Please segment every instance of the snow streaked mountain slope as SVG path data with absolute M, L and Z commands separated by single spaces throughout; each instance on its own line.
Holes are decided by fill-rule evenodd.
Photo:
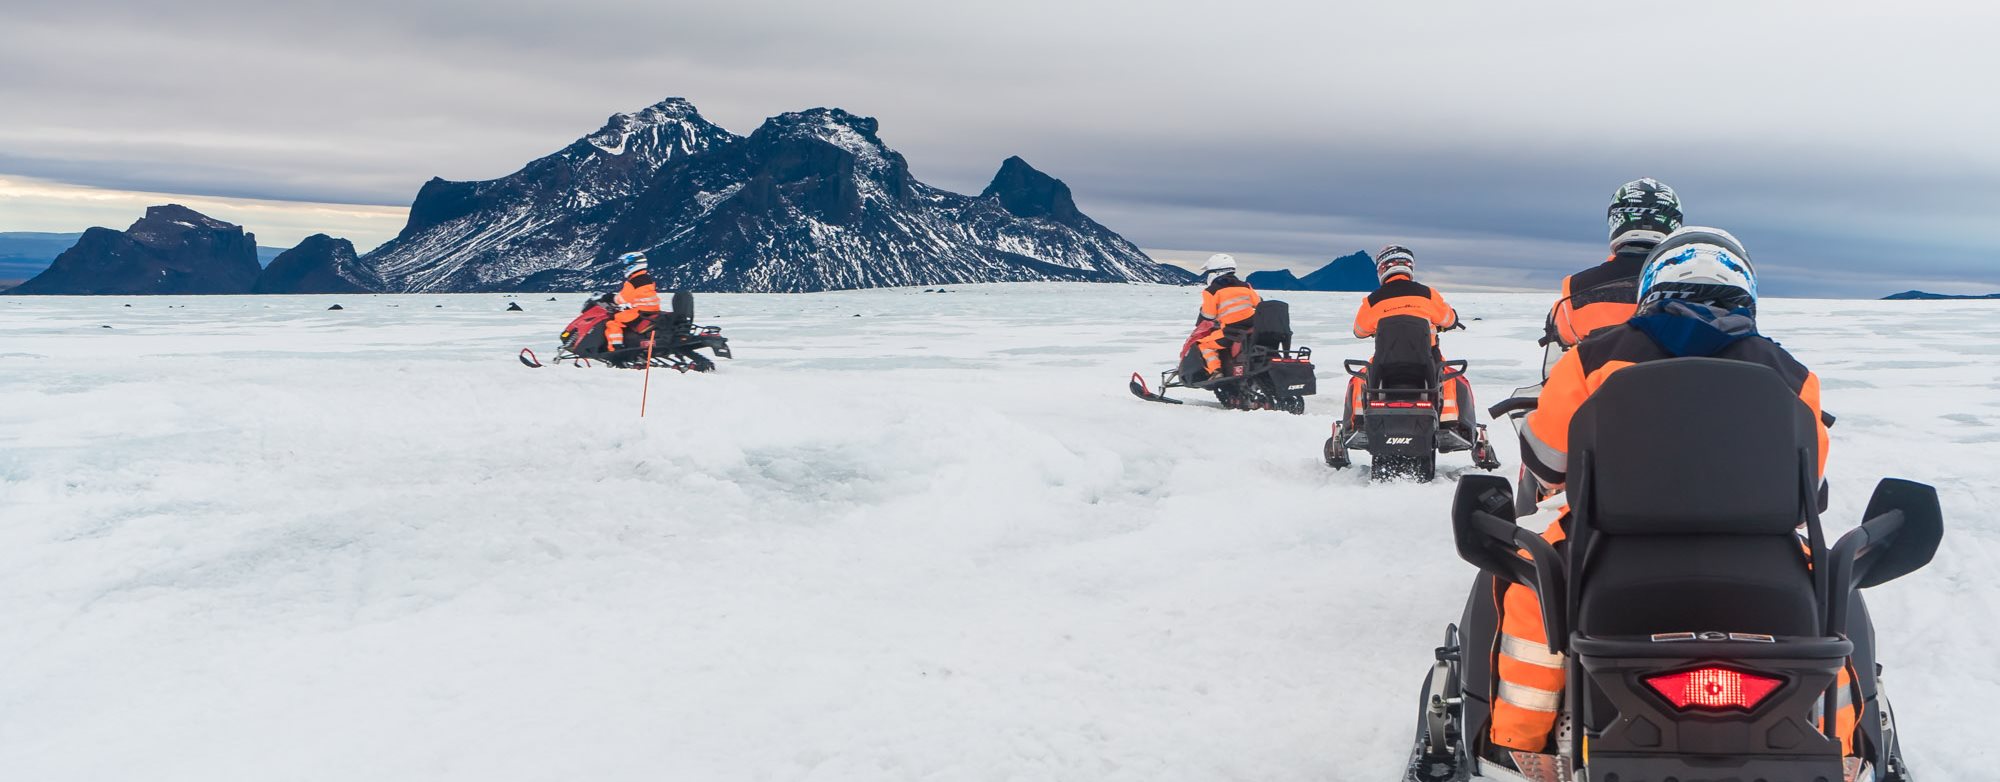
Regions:
M 9 779 L 553 780 L 794 779 L 1386 780 L 1398 772 L 1411 734 L 1416 688 L 1444 623 L 1456 618 L 1473 571 L 1453 556 L 1446 519 L 1450 484 L 1376 486 L 1318 463 L 1333 403 L 1317 396 L 1307 417 L 1145 404 L 1125 394 L 1125 374 L 1168 364 L 1198 306 L 1194 288 L 1036 284 L 699 298 L 704 320 L 725 327 L 740 357 L 713 376 L 655 376 L 649 418 L 637 420 L 637 373 L 516 365 L 514 350 L 551 344 L 579 297 L 519 296 L 527 313 L 506 313 L 501 295 L 0 299 L 0 663 L 0 764 Z M 1834 428 L 1832 529 L 1854 524 L 1876 478 L 1896 474 L 1941 487 L 1949 537 L 1931 568 L 1870 593 L 1907 748 L 1926 779 L 1983 780 L 2000 764 L 1987 717 L 2000 692 L 1991 650 L 1999 648 L 2000 354 L 1989 302 L 1767 301 L 1765 327 L 1822 374 Z M 1445 336 L 1448 356 L 1469 359 L 1482 403 L 1532 379 L 1544 296 L 1452 295 L 1472 330 Z M 1323 385 L 1365 344 L 1345 337 L 1359 294 L 1288 293 L 1300 341 L 1320 349 Z
M 363 259 L 391 290 L 464 290 L 500 287 L 547 270 L 587 267 L 602 254 L 601 234 L 667 162 L 736 138 L 705 119 L 684 99 L 670 98 L 640 111 L 613 115 L 602 128 L 504 178 L 477 182 L 428 181 L 418 194 L 405 229 L 396 237 Z
M 621 276 L 613 258 L 636 249 L 650 254 L 654 275 L 670 286 L 709 291 L 791 291 L 997 281 L 1181 282 L 1193 275 L 1150 260 L 1135 246 L 1077 210 L 1067 186 L 1017 158 L 1007 160 L 985 193 L 972 198 L 917 182 L 903 157 L 880 141 L 875 120 L 830 108 L 788 113 L 769 119 L 748 137 L 738 137 L 706 121 L 685 99 L 670 99 L 638 113 L 614 115 L 605 128 L 503 179 L 480 182 L 430 181 L 419 194 L 404 232 L 362 260 L 394 292 L 549 290 L 616 286 Z

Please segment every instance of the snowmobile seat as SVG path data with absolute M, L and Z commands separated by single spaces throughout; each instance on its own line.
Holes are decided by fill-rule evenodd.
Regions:
M 1375 351 L 1369 367 L 1370 386 L 1379 389 L 1426 389 L 1439 386 L 1439 370 L 1436 351 L 1433 346 L 1433 326 L 1427 319 L 1416 316 L 1393 316 L 1380 321 L 1374 340 Z
M 1712 631 L 1810 637 L 1823 635 L 1824 575 L 1816 578 L 1797 530 L 1806 525 L 1813 550 L 1825 551 L 1816 513 L 1817 431 L 1811 411 L 1772 369 L 1758 364 L 1709 358 L 1680 358 L 1627 367 L 1611 377 L 1578 411 L 1571 427 L 1571 525 L 1569 597 L 1574 608 L 1572 628 L 1586 636 L 1605 637 Z
M 674 292 L 670 300 L 670 311 L 662 314 L 669 333 L 682 334 L 691 332 L 694 327 L 694 309 L 692 292 L 682 290 Z
M 1289 350 L 1292 339 L 1292 330 L 1290 325 L 1288 304 L 1282 301 L 1266 300 L 1259 304 L 1250 321 L 1254 344 L 1258 346 L 1278 350 Z

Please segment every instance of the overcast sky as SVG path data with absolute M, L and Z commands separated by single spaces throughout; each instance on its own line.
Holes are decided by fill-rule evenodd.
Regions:
M 1542 286 L 1603 256 L 1603 205 L 1616 185 L 1641 175 L 1662 178 L 1681 192 L 1691 221 L 1725 226 L 1748 243 L 1770 293 L 1876 296 L 1903 288 L 2000 291 L 2000 106 L 1988 84 L 2000 70 L 2000 6 L 1991 3 L 1691 0 L 1648 5 L 1579 1 L 1276 2 L 1028 0 L 1010 2 L 465 0 L 179 0 L 175 3 L 73 1 L 8 5 L 0 41 L 0 230 L 68 230 L 130 223 L 153 193 L 205 198 L 276 246 L 297 240 L 317 220 L 367 246 L 389 236 L 423 180 L 498 178 L 602 125 L 607 115 L 686 95 L 712 120 L 740 134 L 779 112 L 832 105 L 881 119 L 881 134 L 927 183 L 974 192 L 1014 153 L 1069 183 L 1085 211 L 1164 259 L 1187 260 L 1226 250 L 1259 266 L 1310 268 L 1331 257 L 1397 240 L 1444 278 L 1464 284 Z

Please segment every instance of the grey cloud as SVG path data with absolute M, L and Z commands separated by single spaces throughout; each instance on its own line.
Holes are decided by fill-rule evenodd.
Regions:
M 1841 269 L 1861 291 L 1888 259 L 1919 259 L 1926 275 L 2000 285 L 2000 241 L 1984 225 L 2000 204 L 2000 102 L 1967 99 L 1966 75 L 2000 71 L 2000 58 L 1983 39 L 2000 9 L 1944 2 L 1684 2 L 1635 30 L 1629 9 L 1586 0 L 1545 3 L 1018 2 L 1005 4 L 863 1 L 768 3 L 472 0 L 269 3 L 246 0 L 188 0 L 170 5 L 104 0 L 10 8 L 0 32 L 0 172 L 129 189 L 405 206 L 426 177 L 495 178 L 597 127 L 607 115 L 682 94 L 737 133 L 778 112 L 831 104 L 882 119 L 884 139 L 907 154 L 920 178 L 973 191 L 1012 153 L 1070 182 L 1083 208 L 1144 246 L 1226 249 L 1274 258 L 1327 258 L 1388 237 L 1432 241 L 1468 266 L 1510 263 L 1546 279 L 1596 255 L 1604 197 L 1625 178 L 1658 175 L 1684 192 L 1692 218 L 1736 229 L 1773 268 Z

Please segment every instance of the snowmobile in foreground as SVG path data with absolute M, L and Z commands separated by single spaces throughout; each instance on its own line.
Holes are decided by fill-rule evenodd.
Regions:
M 618 350 L 609 350 L 605 329 L 613 314 L 609 295 L 586 300 L 580 314 L 568 324 L 560 336 L 561 342 L 553 359 L 555 363 L 569 362 L 576 366 L 587 366 L 595 363 L 624 368 L 643 368 L 648 365 L 677 370 L 706 372 L 715 369 L 715 362 L 697 352 L 704 349 L 721 358 L 733 357 L 727 341 L 718 328 L 695 325 L 692 293 L 682 291 L 672 294 L 670 310 L 651 317 L 642 317 L 626 328 L 625 346 Z M 521 362 L 530 367 L 543 366 L 531 349 L 524 348 L 519 355 Z
M 1343 367 L 1360 385 L 1359 399 L 1349 395 L 1347 412 L 1334 425 L 1332 435 L 1322 448 L 1326 465 L 1341 470 L 1351 465 L 1350 450 L 1364 450 L 1371 454 L 1370 477 L 1379 480 L 1407 477 L 1426 482 L 1435 478 L 1437 454 L 1470 450 L 1475 466 L 1485 470 L 1500 466 L 1483 426 L 1474 427 L 1469 437 L 1460 426 L 1442 424 L 1445 384 L 1460 382 L 1468 365 L 1464 360 L 1441 361 L 1434 346 L 1433 327 L 1429 320 L 1415 316 L 1393 316 L 1382 320 L 1374 338 L 1374 354 L 1372 360 L 1346 360 Z M 1462 388 L 1460 404 L 1469 410 L 1471 402 L 1469 384 Z
M 1208 377 L 1200 353 L 1191 340 L 1183 348 L 1180 366 L 1161 373 L 1159 391 L 1152 391 L 1138 372 L 1132 374 L 1128 386 L 1133 394 L 1143 400 L 1175 404 L 1183 403 L 1165 395 L 1172 388 L 1211 390 L 1225 408 L 1240 410 L 1280 410 L 1295 414 L 1305 413 L 1305 397 L 1316 393 L 1316 380 L 1310 347 L 1293 348 L 1287 303 L 1268 299 L 1259 304 L 1247 327 L 1224 327 L 1229 349 L 1219 373 Z
M 1829 548 L 1820 522 L 1816 483 L 1816 431 L 1808 409 L 1774 372 L 1760 365 L 1710 358 L 1680 358 L 1624 368 L 1580 407 L 1570 433 L 1567 539 L 1560 551 L 1534 531 L 1518 527 L 1506 478 L 1476 474 L 1460 479 L 1451 515 L 1457 552 L 1482 571 L 1460 624 L 1449 626 L 1423 687 L 1405 782 L 1496 780 L 1540 782 L 1911 782 L 1874 659 L 1873 629 L 1858 592 L 1921 569 L 1941 542 L 1943 523 L 1936 491 L 1923 484 L 1893 479 L 1880 482 L 1859 526 Z M 1520 584 L 1539 595 L 1550 654 L 1560 655 L 1567 674 L 1553 745 L 1544 753 L 1501 751 L 1486 740 L 1496 695 L 1497 589 Z M 1853 755 L 1843 751 L 1842 733 L 1852 728 Z M 1851 660 L 1852 683 L 1840 682 Z

